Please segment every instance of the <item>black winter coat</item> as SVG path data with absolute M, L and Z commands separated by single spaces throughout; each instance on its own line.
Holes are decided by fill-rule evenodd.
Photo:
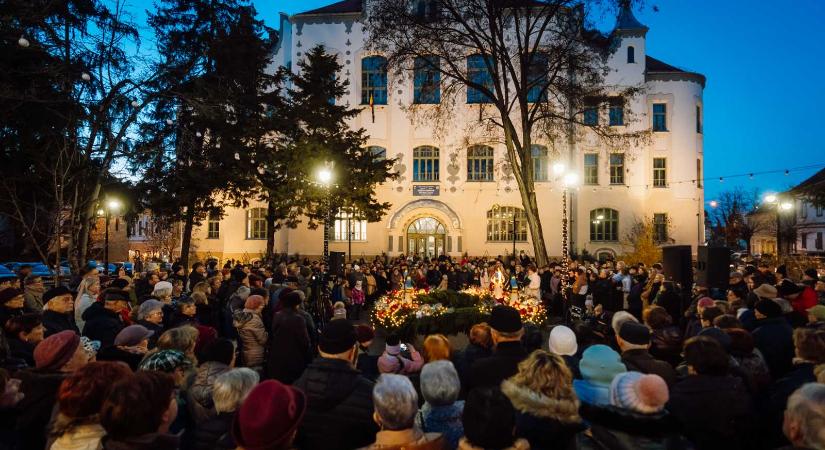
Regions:
M 767 401 L 762 406 L 761 417 L 765 418 L 764 428 L 768 436 L 772 448 L 782 445 L 787 445 L 788 442 L 782 431 L 783 419 L 784 412 L 786 408 L 788 399 L 792 393 L 806 383 L 814 383 L 817 381 L 814 372 L 815 365 L 809 362 L 799 363 L 794 365 L 792 370 L 786 374 L 786 376 L 776 381 L 768 392 Z
M 56 372 L 44 372 L 36 370 L 19 371 L 14 378 L 19 378 L 22 382 L 21 390 L 25 397 L 18 403 L 17 408 L 19 412 L 15 429 L 21 441 L 21 450 L 41 450 L 45 448 L 48 433 L 46 429 L 57 401 L 57 393 L 61 384 L 68 374 Z
M 160 324 L 156 324 L 145 320 L 141 320 L 137 323 L 143 326 L 149 330 L 155 333 L 149 337 L 149 349 L 155 349 L 158 338 L 162 335 L 165 330 L 164 326 Z
M 750 396 L 740 378 L 729 376 L 692 375 L 674 385 L 670 392 L 670 398 L 667 408 L 680 423 L 684 429 L 686 437 L 695 444 L 697 450 L 711 449 L 742 450 L 755 448 L 754 441 L 755 416 Z
M 83 335 L 92 340 L 96 340 L 101 342 L 101 348 L 113 345 L 117 335 L 125 326 L 119 314 L 105 308 L 103 302 L 95 302 L 84 311 L 82 316 L 85 323 Z
M 666 362 L 673 366 L 677 365 L 681 362 L 682 340 L 682 336 L 677 326 L 670 325 L 660 329 L 652 330 L 651 339 L 651 346 L 649 350 L 650 354 L 655 358 Z
M 579 450 L 625 450 L 629 449 L 648 450 L 684 450 L 692 448 L 682 434 L 681 427 L 672 415 L 665 410 L 658 413 L 648 414 L 643 414 L 610 406 L 601 407 L 582 403 L 580 410 L 581 416 L 591 424 L 589 436 L 581 436 Z
M 35 344 L 12 337 L 7 339 L 7 343 L 9 348 L 9 353 L 12 358 L 16 358 L 25 361 L 29 367 L 35 367 L 35 362 L 33 354 L 36 346 Z
M 270 377 L 287 384 L 294 382 L 303 372 L 311 360 L 311 345 L 307 330 L 306 320 L 300 313 L 293 309 L 283 309 L 274 316 L 272 327 L 269 337 L 269 350 L 267 362 L 267 370 Z
M 793 329 L 784 317 L 762 319 L 757 321 L 756 327 L 752 333 L 754 341 L 755 347 L 759 349 L 765 359 L 773 379 L 777 380 L 782 377 L 791 369 L 792 363 L 795 353 L 793 341 Z
M 77 334 L 81 334 L 74 321 L 73 315 L 71 312 L 64 314 L 49 310 L 45 310 L 42 314 L 42 322 L 45 329 L 44 337 L 49 337 L 50 335 L 58 333 L 62 331 L 69 330 L 76 332 Z
M 113 345 L 108 347 L 102 348 L 97 352 L 96 359 L 99 361 L 113 361 L 126 363 L 133 371 L 137 371 L 141 362 L 146 354 L 127 351 Z
M 235 413 L 223 412 L 209 419 L 198 424 L 190 436 L 190 444 L 184 448 L 191 450 L 234 449 L 236 448 L 236 444 L 232 435 L 232 425 Z
M 10 308 L 5 307 L 7 306 L 0 306 L 0 328 L 4 327 L 6 322 L 12 317 L 21 316 L 23 313 L 23 308 L 16 309 Z
M 319 357 L 312 362 L 293 386 L 303 391 L 307 398 L 307 408 L 296 439 L 296 447 L 305 450 L 347 450 L 367 446 L 373 442 L 378 428 L 373 419 L 372 391 L 374 384 L 365 378 L 346 361 Z
M 575 420 L 563 421 L 558 417 L 558 410 L 576 411 L 575 398 L 562 399 L 556 398 L 551 398 L 506 380 L 502 385 L 502 391 L 510 400 L 516 412 L 515 433 L 517 437 L 526 439 L 530 444 L 531 450 L 571 450 L 575 448 L 575 436 L 588 427 L 577 416 Z
M 636 371 L 645 374 L 653 374 L 661 376 L 670 388 L 675 383 L 677 374 L 673 367 L 668 363 L 660 360 L 654 359 L 652 355 L 645 350 L 641 349 L 627 350 L 621 354 L 621 358 L 628 371 Z
M 506 379 L 514 375 L 518 372 L 518 364 L 528 356 L 527 352 L 523 347 L 521 342 L 502 342 L 497 345 L 495 350 L 491 356 L 477 360 L 470 368 L 468 392 L 474 388 L 481 387 L 497 387 Z

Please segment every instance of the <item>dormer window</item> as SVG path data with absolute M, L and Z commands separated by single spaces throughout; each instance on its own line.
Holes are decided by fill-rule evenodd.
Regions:
M 627 63 L 635 63 L 635 47 L 631 46 L 628 46 L 627 51 Z

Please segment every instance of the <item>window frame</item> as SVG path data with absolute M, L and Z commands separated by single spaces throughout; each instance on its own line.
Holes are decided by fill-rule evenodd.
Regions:
M 513 215 L 515 215 L 515 220 L 516 242 L 527 242 L 527 238 L 528 232 L 526 216 L 524 209 L 512 206 L 503 206 L 496 209 L 492 208 L 487 211 L 487 222 L 486 235 L 488 244 L 493 242 L 500 243 L 513 242 Z
M 615 97 L 610 100 L 609 111 L 609 126 L 625 126 L 624 119 L 624 103 L 622 99 L 618 97 Z
M 372 105 L 388 105 L 387 68 L 387 61 L 385 57 L 378 55 L 365 56 L 361 60 L 361 105 L 370 105 L 370 93 L 372 93 L 373 100 Z M 368 66 L 372 61 L 379 61 L 373 66 Z
M 334 218 L 331 233 L 333 241 L 342 242 L 367 242 L 367 220 L 360 218 L 360 214 L 356 211 L 344 211 L 342 210 L 337 212 Z M 351 239 L 347 239 L 351 236 Z
M 803 249 L 807 249 L 807 240 L 808 234 L 807 232 L 804 232 L 800 233 L 801 248 Z
M 210 214 L 207 223 L 207 234 L 206 239 L 220 239 L 220 219 L 215 217 L 214 215 Z M 214 229 L 212 228 L 214 224 Z
M 583 158 L 583 180 L 585 185 L 599 185 L 599 169 L 598 165 L 599 157 L 599 153 L 584 153 Z M 593 164 L 588 164 L 588 157 L 593 157 Z
M 494 149 L 488 145 L 471 145 L 467 150 L 467 157 L 466 159 L 467 165 L 466 182 L 494 182 Z
M 590 242 L 619 242 L 619 212 L 611 208 L 598 208 L 590 211 Z M 599 215 L 603 218 L 598 219 Z
M 257 207 L 253 208 L 246 209 L 246 240 L 267 240 L 268 234 L 266 217 L 267 215 L 266 208 L 262 207 Z M 261 223 L 262 221 L 262 230 L 254 224 Z
M 620 153 L 615 152 L 610 154 L 609 159 L 609 168 L 610 178 L 609 176 L 610 185 L 625 185 L 625 153 Z M 621 165 L 614 164 L 614 157 L 621 157 Z
M 696 106 L 696 132 L 699 134 L 703 134 L 702 105 L 698 104 Z
M 545 182 L 549 181 L 549 151 L 546 146 L 538 144 L 531 144 L 531 152 L 533 163 L 533 169 L 534 167 L 533 176 L 535 182 Z
M 653 163 L 652 186 L 655 188 L 668 188 L 667 177 L 667 157 L 653 157 Z M 657 167 L 657 162 L 662 162 L 662 167 Z
M 652 103 L 652 124 L 651 122 L 653 132 L 668 132 L 667 119 L 667 103 L 662 102 Z M 661 107 L 662 111 L 657 111 L 657 107 Z
M 413 100 L 414 104 L 440 104 L 440 58 L 436 55 L 431 55 L 427 57 L 416 57 L 414 61 L 414 74 L 413 79 L 414 83 Z M 431 79 L 427 77 L 431 75 Z
M 627 47 L 627 57 L 626 59 L 628 64 L 634 64 L 636 63 L 635 58 L 635 47 L 631 45 Z
M 365 148 L 371 155 L 374 161 L 381 161 L 386 160 L 386 156 L 387 150 L 385 147 L 376 145 L 370 145 Z
M 493 78 L 489 68 L 493 66 L 490 56 L 478 53 L 466 56 L 467 79 L 472 82 L 484 86 L 491 92 L 493 91 Z M 467 86 L 466 97 L 466 104 L 486 104 L 493 103 L 493 100 L 480 91 L 470 86 Z
M 413 182 L 440 182 L 440 148 L 428 145 L 423 145 L 413 148 Z M 421 171 L 422 166 L 426 166 L 428 170 L 424 172 Z M 431 154 L 424 154 L 425 151 L 431 151 Z
M 544 52 L 537 52 L 533 54 L 533 59 L 532 63 L 527 65 L 525 77 L 526 86 L 528 88 L 527 97 L 527 103 L 539 103 L 547 101 L 547 69 L 549 62 L 549 57 Z
M 801 201 L 800 199 L 800 218 L 803 219 L 807 219 L 808 217 L 808 205 L 806 200 L 802 199 Z
M 582 114 L 582 123 L 586 126 L 598 126 L 600 122 L 600 115 L 599 104 L 598 100 L 590 98 L 592 99 L 585 99 L 585 102 Z
M 668 213 L 654 213 L 653 216 L 653 235 L 655 243 L 664 243 L 669 240 L 668 225 Z

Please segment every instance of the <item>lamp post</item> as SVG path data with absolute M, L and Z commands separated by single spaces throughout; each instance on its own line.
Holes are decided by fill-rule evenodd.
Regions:
M 562 293 L 566 292 L 569 281 L 569 275 L 568 271 L 569 263 L 569 227 L 568 200 L 569 190 L 578 184 L 578 174 L 572 171 L 568 171 L 567 165 L 560 161 L 553 164 L 552 170 L 557 180 L 561 180 L 562 188 L 562 277 L 560 289 Z
M 108 276 L 109 274 L 109 230 L 111 213 L 113 212 L 117 213 L 122 205 L 118 199 L 110 199 L 105 202 L 104 207 L 98 211 L 99 214 L 105 216 L 104 249 L 104 274 Z
M 782 241 L 781 218 L 781 213 L 793 210 L 793 203 L 787 200 L 783 200 L 776 194 L 767 194 L 764 198 L 765 203 L 773 205 L 775 210 L 776 234 L 777 247 L 776 249 L 777 259 L 782 255 Z
M 324 212 L 323 253 L 323 259 L 325 270 L 329 264 L 329 230 L 331 215 L 330 195 L 329 190 L 333 176 L 331 169 L 331 163 L 326 162 L 323 167 L 319 169 L 316 175 L 317 180 L 326 190 L 325 203 L 326 211 Z

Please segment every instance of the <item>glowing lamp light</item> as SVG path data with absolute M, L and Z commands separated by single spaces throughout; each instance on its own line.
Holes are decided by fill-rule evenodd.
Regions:
M 777 200 L 777 196 L 774 194 L 767 194 L 764 199 L 766 203 L 775 203 Z
M 118 211 L 121 207 L 121 203 L 118 199 L 112 199 L 107 202 L 107 206 L 110 211 Z
M 105 211 L 103 209 L 99 209 L 97 212 L 98 216 L 103 216 L 105 215 Z
M 327 185 L 331 182 L 332 178 L 332 173 L 329 168 L 324 168 L 320 169 L 317 174 L 317 177 L 320 183 Z
M 783 211 L 788 211 L 792 209 L 793 208 L 793 204 L 789 202 L 782 202 L 780 205 L 780 209 Z
M 552 170 L 555 175 L 560 175 L 565 171 L 566 167 L 564 163 L 560 162 L 553 163 Z
M 564 185 L 568 187 L 575 186 L 578 182 L 578 175 L 575 173 L 569 173 L 564 176 L 563 181 Z
M 21 36 L 17 41 L 19 46 L 25 48 L 29 47 L 30 43 L 28 39 L 27 39 L 23 36 Z
M 237 151 L 234 155 L 235 160 L 240 160 L 240 155 Z
M 709 204 L 712 208 L 716 208 L 718 206 L 718 202 L 715 200 L 713 200 L 709 202 Z
M 89 73 L 83 72 L 81 75 L 81 79 L 84 81 L 90 81 L 91 79 L 91 77 Z

